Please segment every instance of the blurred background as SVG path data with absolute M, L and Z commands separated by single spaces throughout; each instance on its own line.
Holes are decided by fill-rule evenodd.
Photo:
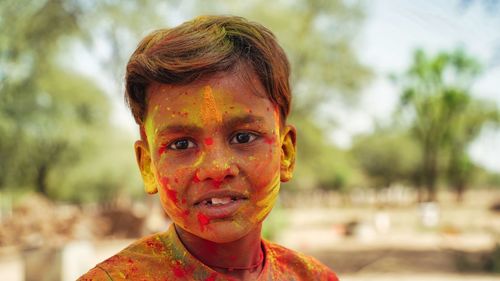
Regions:
M 252 1 L 108 0 L 1 0 L 0 8 L 0 275 L 2 280 L 72 280 L 141 236 L 167 229 L 169 223 L 156 198 L 144 194 L 133 152 L 133 141 L 138 138 L 138 130 L 123 100 L 123 81 L 126 62 L 141 38 L 154 29 L 177 25 L 200 14 L 235 14 L 261 23 L 273 31 L 286 51 L 292 64 L 293 113 L 289 121 L 298 128 L 298 156 L 295 178 L 282 187 L 280 200 L 265 225 L 264 236 L 288 247 L 313 255 L 336 271 L 342 280 L 500 280 L 500 32 L 500 2 L 495 0 L 415 1 L 300 0 Z

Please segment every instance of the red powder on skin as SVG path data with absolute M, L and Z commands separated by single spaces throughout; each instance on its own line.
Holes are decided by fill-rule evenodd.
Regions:
M 169 178 L 167 177 L 163 177 L 159 179 L 161 180 L 160 181 L 163 187 L 164 186 L 166 189 L 169 184 Z
M 329 275 L 328 277 L 328 281 L 338 281 L 338 280 L 335 276 Z
M 162 252 L 164 250 L 164 246 L 162 242 L 154 240 L 150 240 L 146 242 L 146 244 L 149 248 L 153 249 L 154 252 Z
M 177 195 L 177 191 L 170 189 L 167 188 L 165 189 L 167 194 L 168 198 L 176 204 L 178 203 Z
M 196 173 L 193 179 L 193 183 L 199 183 L 200 181 L 200 180 L 197 173 Z
M 178 201 L 177 196 L 177 191 L 173 190 L 168 187 L 170 187 L 169 182 L 169 178 L 167 177 L 162 177 L 160 180 L 162 185 L 166 192 L 168 198 L 176 204 L 177 204 Z
M 203 232 L 206 228 L 206 226 L 210 221 L 210 219 L 205 215 L 201 213 L 198 213 L 197 217 L 200 225 L 200 228 Z
M 216 273 L 212 273 L 209 277 L 204 280 L 207 281 L 215 281 L 217 276 L 217 275 Z
M 265 143 L 269 144 L 273 144 L 275 141 L 275 137 L 273 136 L 274 137 L 266 138 L 265 139 Z
M 173 271 L 175 276 L 179 278 L 182 278 L 186 277 L 187 273 L 181 266 L 178 262 L 177 264 L 172 267 L 172 271 Z
M 165 152 L 166 148 L 166 146 L 162 145 L 158 150 L 158 154 L 161 155 Z
M 222 181 L 220 180 L 213 180 L 212 183 L 213 187 L 216 188 L 220 188 L 220 186 L 222 183 Z
M 213 140 L 210 136 L 209 138 L 205 138 L 204 141 L 205 144 L 208 145 L 212 145 L 213 144 Z

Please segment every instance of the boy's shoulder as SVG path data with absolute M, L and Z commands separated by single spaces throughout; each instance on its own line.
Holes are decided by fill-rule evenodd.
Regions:
M 100 263 L 84 275 L 80 277 L 77 281 L 147 280 L 203 280 L 227 280 L 224 275 L 216 273 L 191 256 L 182 245 L 174 230 L 170 228 L 167 232 L 160 233 L 141 238 L 115 255 Z M 314 258 L 263 239 L 266 257 L 266 262 L 259 280 L 317 280 L 338 281 L 334 272 Z
M 166 270 L 165 265 L 176 265 L 173 261 L 175 253 L 173 253 L 174 248 L 169 247 L 170 242 L 168 238 L 168 233 L 159 233 L 144 237 L 136 241 L 118 253 L 98 264 L 92 269 L 84 275 L 79 278 L 78 281 L 97 280 L 146 280 L 149 273 L 157 272 L 158 273 Z M 167 269 L 172 271 L 172 268 Z
M 273 274 L 266 280 L 317 280 L 338 281 L 338 278 L 332 270 L 316 259 L 312 257 L 277 244 L 264 240 L 268 262 L 273 268 L 267 272 Z

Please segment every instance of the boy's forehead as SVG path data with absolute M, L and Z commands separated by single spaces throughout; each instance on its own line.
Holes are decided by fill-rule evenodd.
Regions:
M 148 108 L 147 112 L 151 109 L 149 105 L 152 103 L 159 104 L 157 103 L 167 104 L 175 101 L 176 103 L 191 102 L 188 95 L 199 94 L 205 97 L 198 102 L 201 102 L 213 99 L 221 99 L 220 91 L 225 93 L 223 102 L 227 104 L 232 103 L 234 99 L 230 99 L 234 94 L 234 98 L 245 99 L 249 101 L 255 100 L 263 98 L 269 100 L 265 90 L 257 76 L 252 70 L 247 73 L 240 71 L 234 71 L 230 72 L 216 73 L 189 83 L 181 84 L 168 84 L 157 82 L 151 82 L 147 88 L 146 99 Z
M 221 126 L 225 121 L 236 118 L 240 119 L 249 115 L 262 120 L 267 120 L 266 123 L 279 123 L 279 111 L 278 106 L 273 104 L 266 95 L 261 85 L 249 85 L 250 80 L 243 80 L 233 75 L 221 75 L 192 83 L 180 85 L 172 84 L 152 83 L 148 89 L 147 104 L 145 123 L 146 127 L 159 127 L 174 124 L 194 124 L 207 128 L 214 125 Z

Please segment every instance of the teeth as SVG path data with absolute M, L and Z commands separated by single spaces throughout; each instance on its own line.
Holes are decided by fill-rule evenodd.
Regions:
M 221 198 L 212 198 L 211 201 L 213 205 L 217 205 L 218 204 L 222 205 L 223 204 L 227 204 L 231 202 L 233 200 L 229 197 L 225 197 Z

